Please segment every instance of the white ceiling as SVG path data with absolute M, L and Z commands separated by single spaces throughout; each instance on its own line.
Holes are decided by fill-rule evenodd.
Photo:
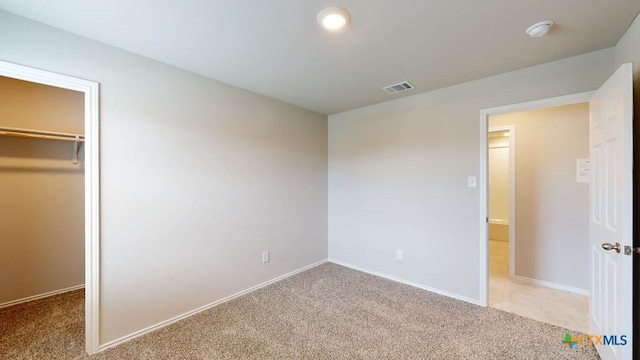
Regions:
M 0 0 L 1 9 L 231 84 L 325 114 L 330 114 L 584 53 L 614 46 L 640 10 L 640 1 L 636 0 L 400 0 L 90 0 L 57 0 L 48 2 L 35 0 Z M 320 29 L 316 22 L 316 14 L 327 6 L 339 6 L 350 10 L 352 21 L 348 30 L 340 34 L 331 34 Z M 548 19 L 557 24 L 545 38 L 531 39 L 525 33 L 526 28 L 535 22 Z M 381 87 L 406 80 L 416 86 L 415 90 L 393 95 L 385 93 Z

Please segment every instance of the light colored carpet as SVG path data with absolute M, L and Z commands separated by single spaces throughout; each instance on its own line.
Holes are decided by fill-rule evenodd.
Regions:
M 328 263 L 302 273 L 121 345 L 85 359 L 366 359 L 599 359 L 593 347 L 569 348 L 560 342 L 568 330 L 494 309 L 481 307 L 383 279 L 334 264 Z M 31 357 L 18 354 L 16 359 L 47 358 L 63 358 L 65 356 Z M 30 346 L 14 345 L 19 349 L 40 345 L 40 341 L 32 341 Z M 36 356 L 45 353 L 44 349 L 29 351 Z M 29 341 L 25 336 L 21 341 Z
M 27 359 L 73 359 L 83 354 L 85 349 L 84 332 L 84 289 L 71 292 L 0 309 L 0 359 L 14 359 L 18 360 Z

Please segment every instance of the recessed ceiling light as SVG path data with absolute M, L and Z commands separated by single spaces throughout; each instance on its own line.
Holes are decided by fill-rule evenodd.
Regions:
M 328 30 L 333 31 L 339 30 L 345 27 L 349 24 L 350 20 L 350 16 L 349 12 L 345 9 L 336 7 L 330 7 L 326 8 L 319 12 L 317 19 L 318 23 L 324 28 Z
M 551 28 L 554 24 L 554 22 L 549 20 L 548 21 L 544 21 L 534 24 L 527 29 L 526 32 L 530 37 L 541 37 L 547 34 Z

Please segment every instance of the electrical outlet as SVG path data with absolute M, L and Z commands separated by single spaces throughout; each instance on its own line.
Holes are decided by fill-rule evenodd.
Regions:
M 403 260 L 403 250 L 399 250 L 401 249 L 397 250 L 397 259 L 399 260 Z
M 270 260 L 270 256 L 269 251 L 266 251 L 262 253 L 262 262 L 265 263 L 269 262 Z

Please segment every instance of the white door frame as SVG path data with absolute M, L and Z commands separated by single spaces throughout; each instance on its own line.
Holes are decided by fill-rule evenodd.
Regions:
M 480 191 L 479 220 L 480 229 L 479 248 L 479 287 L 480 291 L 479 298 L 479 304 L 483 306 L 488 306 L 488 284 L 489 280 L 488 263 L 488 166 L 488 121 L 490 116 L 508 113 L 539 109 L 543 108 L 588 102 L 594 93 L 594 91 L 586 92 L 526 102 L 485 109 L 480 110 L 480 154 L 479 187 Z M 515 220 L 510 218 L 510 223 Z
M 6 62 L 0 60 L 0 76 L 18 79 L 30 82 L 76 91 L 84 93 L 85 169 L 85 220 L 84 224 L 85 228 L 85 337 L 86 353 L 91 354 L 98 352 L 99 342 L 99 285 L 100 217 L 99 176 L 99 84 L 94 82 L 63 75 Z
M 509 199 L 509 206 L 508 241 L 509 250 L 508 259 L 508 271 L 510 279 L 515 277 L 515 247 L 516 239 L 515 235 L 516 221 L 515 209 L 516 209 L 515 183 L 516 177 L 516 162 L 515 158 L 516 154 L 515 150 L 516 146 L 515 142 L 516 134 L 515 125 L 510 125 L 506 126 L 498 126 L 489 128 L 487 132 L 508 131 L 509 133 L 509 146 L 509 156 L 508 161 L 509 169 L 508 173 Z M 487 177 L 486 181 L 487 189 L 487 202 L 488 200 L 488 179 L 489 175 L 487 171 Z M 487 160 L 488 158 L 488 148 L 487 150 Z

